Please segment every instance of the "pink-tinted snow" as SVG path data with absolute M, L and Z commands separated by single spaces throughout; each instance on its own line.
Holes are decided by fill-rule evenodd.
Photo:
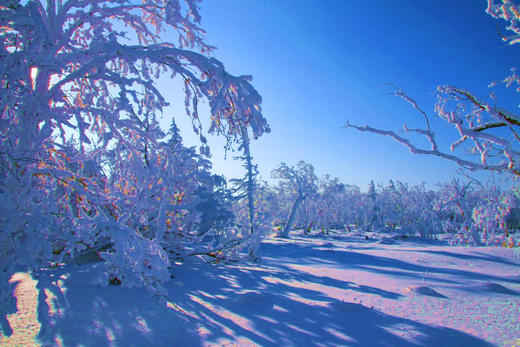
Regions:
M 183 345 L 335 346 L 339 345 L 402 346 L 432 345 L 453 346 L 520 345 L 520 250 L 499 248 L 450 247 L 440 242 L 410 238 L 404 239 L 377 234 L 356 234 L 335 233 L 307 236 L 296 233 L 289 239 L 268 239 L 263 242 L 263 259 L 261 264 L 210 264 L 195 258 L 172 270 L 174 277 L 167 285 L 169 296 L 166 304 L 159 305 L 148 298 L 143 290 L 118 287 L 100 288 L 90 284 L 91 275 L 87 272 L 93 265 L 70 266 L 50 271 L 48 275 L 59 281 L 68 307 L 59 307 L 55 298 L 49 294 L 48 321 L 44 341 L 65 345 L 110 345 L 117 346 L 154 344 L 158 346 Z M 26 317 L 10 317 L 16 333 L 10 338 L 0 340 L 4 344 L 20 340 L 20 332 L 29 342 L 40 327 L 35 318 L 36 293 L 29 277 L 18 278 L 25 287 L 15 292 L 17 296 L 23 291 L 31 295 L 33 306 L 28 305 L 27 294 L 19 301 L 20 313 L 26 312 Z M 23 324 L 32 326 L 32 335 L 24 332 Z

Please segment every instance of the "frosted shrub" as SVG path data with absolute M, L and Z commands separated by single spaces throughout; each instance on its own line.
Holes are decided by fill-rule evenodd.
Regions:
M 518 207 L 517 189 L 507 193 L 499 191 L 496 187 L 486 187 L 483 191 L 481 202 L 473 211 L 474 232 L 479 234 L 483 244 L 488 245 L 511 247 L 517 244 L 515 235 L 511 234 L 508 227 L 511 225 L 510 217 L 513 210 Z

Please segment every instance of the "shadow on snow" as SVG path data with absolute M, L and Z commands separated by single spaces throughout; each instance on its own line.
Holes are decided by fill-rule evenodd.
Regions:
M 39 294 L 38 314 L 41 327 L 38 337 L 43 346 L 54 346 L 58 345 L 69 346 L 144 346 L 152 344 L 156 346 L 164 346 L 181 345 L 186 346 L 199 345 L 200 341 L 192 324 L 178 312 L 164 305 L 159 305 L 157 301 L 149 297 L 143 288 L 127 288 L 116 286 L 101 287 L 93 282 L 95 271 L 92 264 L 79 266 L 67 266 L 61 269 L 44 271 L 39 275 L 37 287 Z
M 329 243 L 319 245 L 302 242 L 288 241 L 284 244 L 263 243 L 265 265 L 212 265 L 193 260 L 173 269 L 175 278 L 166 285 L 171 303 L 167 306 L 158 304 L 149 298 L 143 289 L 115 287 L 102 288 L 92 283 L 92 266 L 71 266 L 42 273 L 39 279 L 40 300 L 39 311 L 42 325 L 40 338 L 44 345 L 53 345 L 60 341 L 64 345 L 142 345 L 153 344 L 159 346 L 177 345 L 196 346 L 204 343 L 251 343 L 267 346 L 292 345 L 456 345 L 487 346 L 487 342 L 457 330 L 426 325 L 412 320 L 389 315 L 357 303 L 343 302 L 329 293 L 346 290 L 375 295 L 398 302 L 401 294 L 328 276 L 302 271 L 292 265 L 332 266 L 394 276 L 423 277 L 425 272 L 455 276 L 461 282 L 470 279 L 513 281 L 509 279 L 461 270 L 422 266 L 386 257 L 365 254 L 349 249 L 340 249 Z M 48 306 L 45 293 L 51 293 L 55 304 Z
M 423 345 L 458 345 L 487 346 L 487 342 L 457 330 L 439 327 L 432 327 L 407 319 L 391 316 L 356 303 L 343 302 L 325 295 L 322 291 L 299 287 L 299 283 L 310 283 L 380 295 L 392 299 L 398 299 L 401 295 L 366 286 L 353 286 L 351 282 L 345 282 L 327 277 L 321 277 L 280 266 L 213 266 L 192 263 L 176 270 L 176 278 L 168 287 L 171 298 L 190 315 L 197 324 L 205 342 L 219 344 L 228 341 L 244 341 L 265 346 L 294 345 L 402 345 L 410 346 Z M 197 273 L 196 281 L 190 281 L 192 271 Z

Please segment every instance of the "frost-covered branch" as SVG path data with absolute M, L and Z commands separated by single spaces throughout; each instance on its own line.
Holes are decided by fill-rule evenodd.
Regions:
M 435 108 L 436 115 L 453 127 L 458 132 L 458 139 L 451 144 L 449 152 L 441 150 L 430 124 L 429 117 L 412 98 L 398 88 L 392 94 L 401 97 L 424 117 L 426 124 L 425 129 L 409 129 L 404 125 L 405 133 L 415 133 L 424 137 L 430 145 L 429 149 L 423 148 L 405 136 L 401 136 L 394 131 L 377 129 L 369 126 L 353 125 L 347 122 L 346 127 L 390 137 L 408 148 L 412 153 L 433 155 L 456 163 L 470 170 L 490 170 L 510 173 L 516 176 L 520 176 L 520 116 L 484 101 L 468 90 L 446 85 L 437 87 L 438 99 Z M 520 43 L 520 6 L 511 0 L 488 0 L 488 5 L 486 12 L 495 18 L 506 20 L 509 24 L 506 29 L 512 32 L 511 36 L 501 36 L 510 44 Z M 520 85 L 520 78 L 516 72 L 516 68 L 512 68 L 512 74 L 504 79 L 503 83 L 508 87 L 513 84 Z M 455 151 L 464 144 L 470 153 L 461 153 Z
M 488 4 L 486 12 L 495 18 L 505 20 L 509 22 L 507 29 L 512 32 L 512 35 L 508 36 L 501 35 L 503 40 L 507 42 L 511 45 L 515 44 L 520 42 L 520 6 L 511 0 L 487 0 Z
M 395 131 L 378 129 L 368 126 L 358 126 L 347 122 L 346 126 L 364 132 L 369 132 L 389 137 L 407 147 L 412 153 L 432 155 L 454 162 L 469 170 L 488 170 L 504 172 L 509 172 L 515 175 L 520 175 L 520 153 L 519 149 L 520 141 L 517 128 L 520 124 L 520 117 L 484 102 L 466 90 L 449 86 L 438 86 L 438 99 L 435 109 L 438 116 L 451 125 L 457 130 L 459 137 L 450 147 L 450 152 L 442 151 L 431 128 L 428 116 L 413 99 L 400 90 L 391 94 L 399 96 L 409 103 L 426 119 L 426 129 L 410 129 L 404 124 L 404 133 L 414 132 L 425 137 L 430 145 L 430 149 L 422 148 L 404 136 L 399 135 Z M 455 149 L 466 142 L 472 143 L 470 155 L 455 154 Z M 492 129 L 506 127 L 514 137 L 511 139 L 504 135 L 490 132 Z M 478 160 L 471 157 L 475 154 L 479 154 Z
M 465 168 L 472 170 L 488 170 L 503 171 L 509 169 L 509 164 L 504 163 L 494 164 L 469 160 L 447 152 L 440 151 L 433 132 L 427 129 L 409 129 L 405 124 L 403 128 L 405 132 L 415 132 L 419 134 L 424 135 L 431 145 L 430 149 L 422 148 L 415 144 L 409 139 L 396 133 L 395 131 L 378 129 L 367 125 L 363 126 L 354 125 L 347 121 L 345 128 L 353 128 L 362 132 L 368 132 L 389 137 L 400 143 L 410 150 L 413 154 L 421 154 L 432 155 L 455 162 Z M 467 137 L 463 137 L 464 141 Z
M 221 62 L 208 55 L 214 48 L 205 42 L 204 32 L 200 27 L 199 0 L 69 0 L 25 1 L 5 0 L 0 3 L 0 245 L 3 251 L 0 261 L 0 317 L 4 316 L 11 299 L 6 285 L 10 275 L 16 271 L 37 270 L 53 262 L 69 259 L 102 241 L 113 245 L 102 254 L 107 266 L 106 277 L 116 277 L 124 285 L 144 285 L 152 293 L 161 294 L 161 283 L 167 279 L 168 251 L 187 249 L 195 233 L 229 224 L 231 213 L 220 199 L 225 193 L 216 191 L 214 178 L 208 173 L 210 163 L 194 150 L 183 147 L 175 126 L 167 134 L 159 125 L 158 119 L 167 103 L 168 95 L 155 86 L 161 76 L 179 79 L 184 82 L 184 100 L 173 101 L 183 103 L 201 138 L 201 154 L 210 155 L 198 113 L 198 102 L 206 98 L 210 107 L 210 133 L 223 135 L 228 142 L 239 140 L 248 129 L 255 138 L 270 130 L 261 112 L 261 97 L 251 84 L 251 76 L 234 76 L 228 73 Z M 214 202 L 211 208 L 204 208 L 206 200 Z M 169 39 L 173 32 L 177 43 Z

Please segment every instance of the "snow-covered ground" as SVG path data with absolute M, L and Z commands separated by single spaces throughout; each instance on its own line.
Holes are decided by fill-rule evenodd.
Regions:
M 103 288 L 91 284 L 93 264 L 70 265 L 49 271 L 35 282 L 26 274 L 19 274 L 15 277 L 19 312 L 8 317 L 15 334 L 0 339 L 0 345 L 24 345 L 37 344 L 34 337 L 42 327 L 46 327 L 43 340 L 47 345 L 84 346 L 192 346 L 203 345 L 328 346 L 348 345 L 385 346 L 428 345 L 439 346 L 520 345 L 520 249 L 451 247 L 440 241 L 428 241 L 412 238 L 402 239 L 391 235 L 348 233 L 315 234 L 308 236 L 296 233 L 289 239 L 267 239 L 262 244 L 263 258 L 261 264 L 210 264 L 196 258 L 172 269 L 173 278 L 167 285 L 170 300 L 162 306 L 148 298 L 144 290 L 111 286 Z M 48 293 L 39 297 L 52 305 L 39 305 L 41 311 L 48 312 L 49 323 L 40 324 L 37 320 L 38 290 Z M 61 291 L 50 293 L 50 282 L 57 282 Z

